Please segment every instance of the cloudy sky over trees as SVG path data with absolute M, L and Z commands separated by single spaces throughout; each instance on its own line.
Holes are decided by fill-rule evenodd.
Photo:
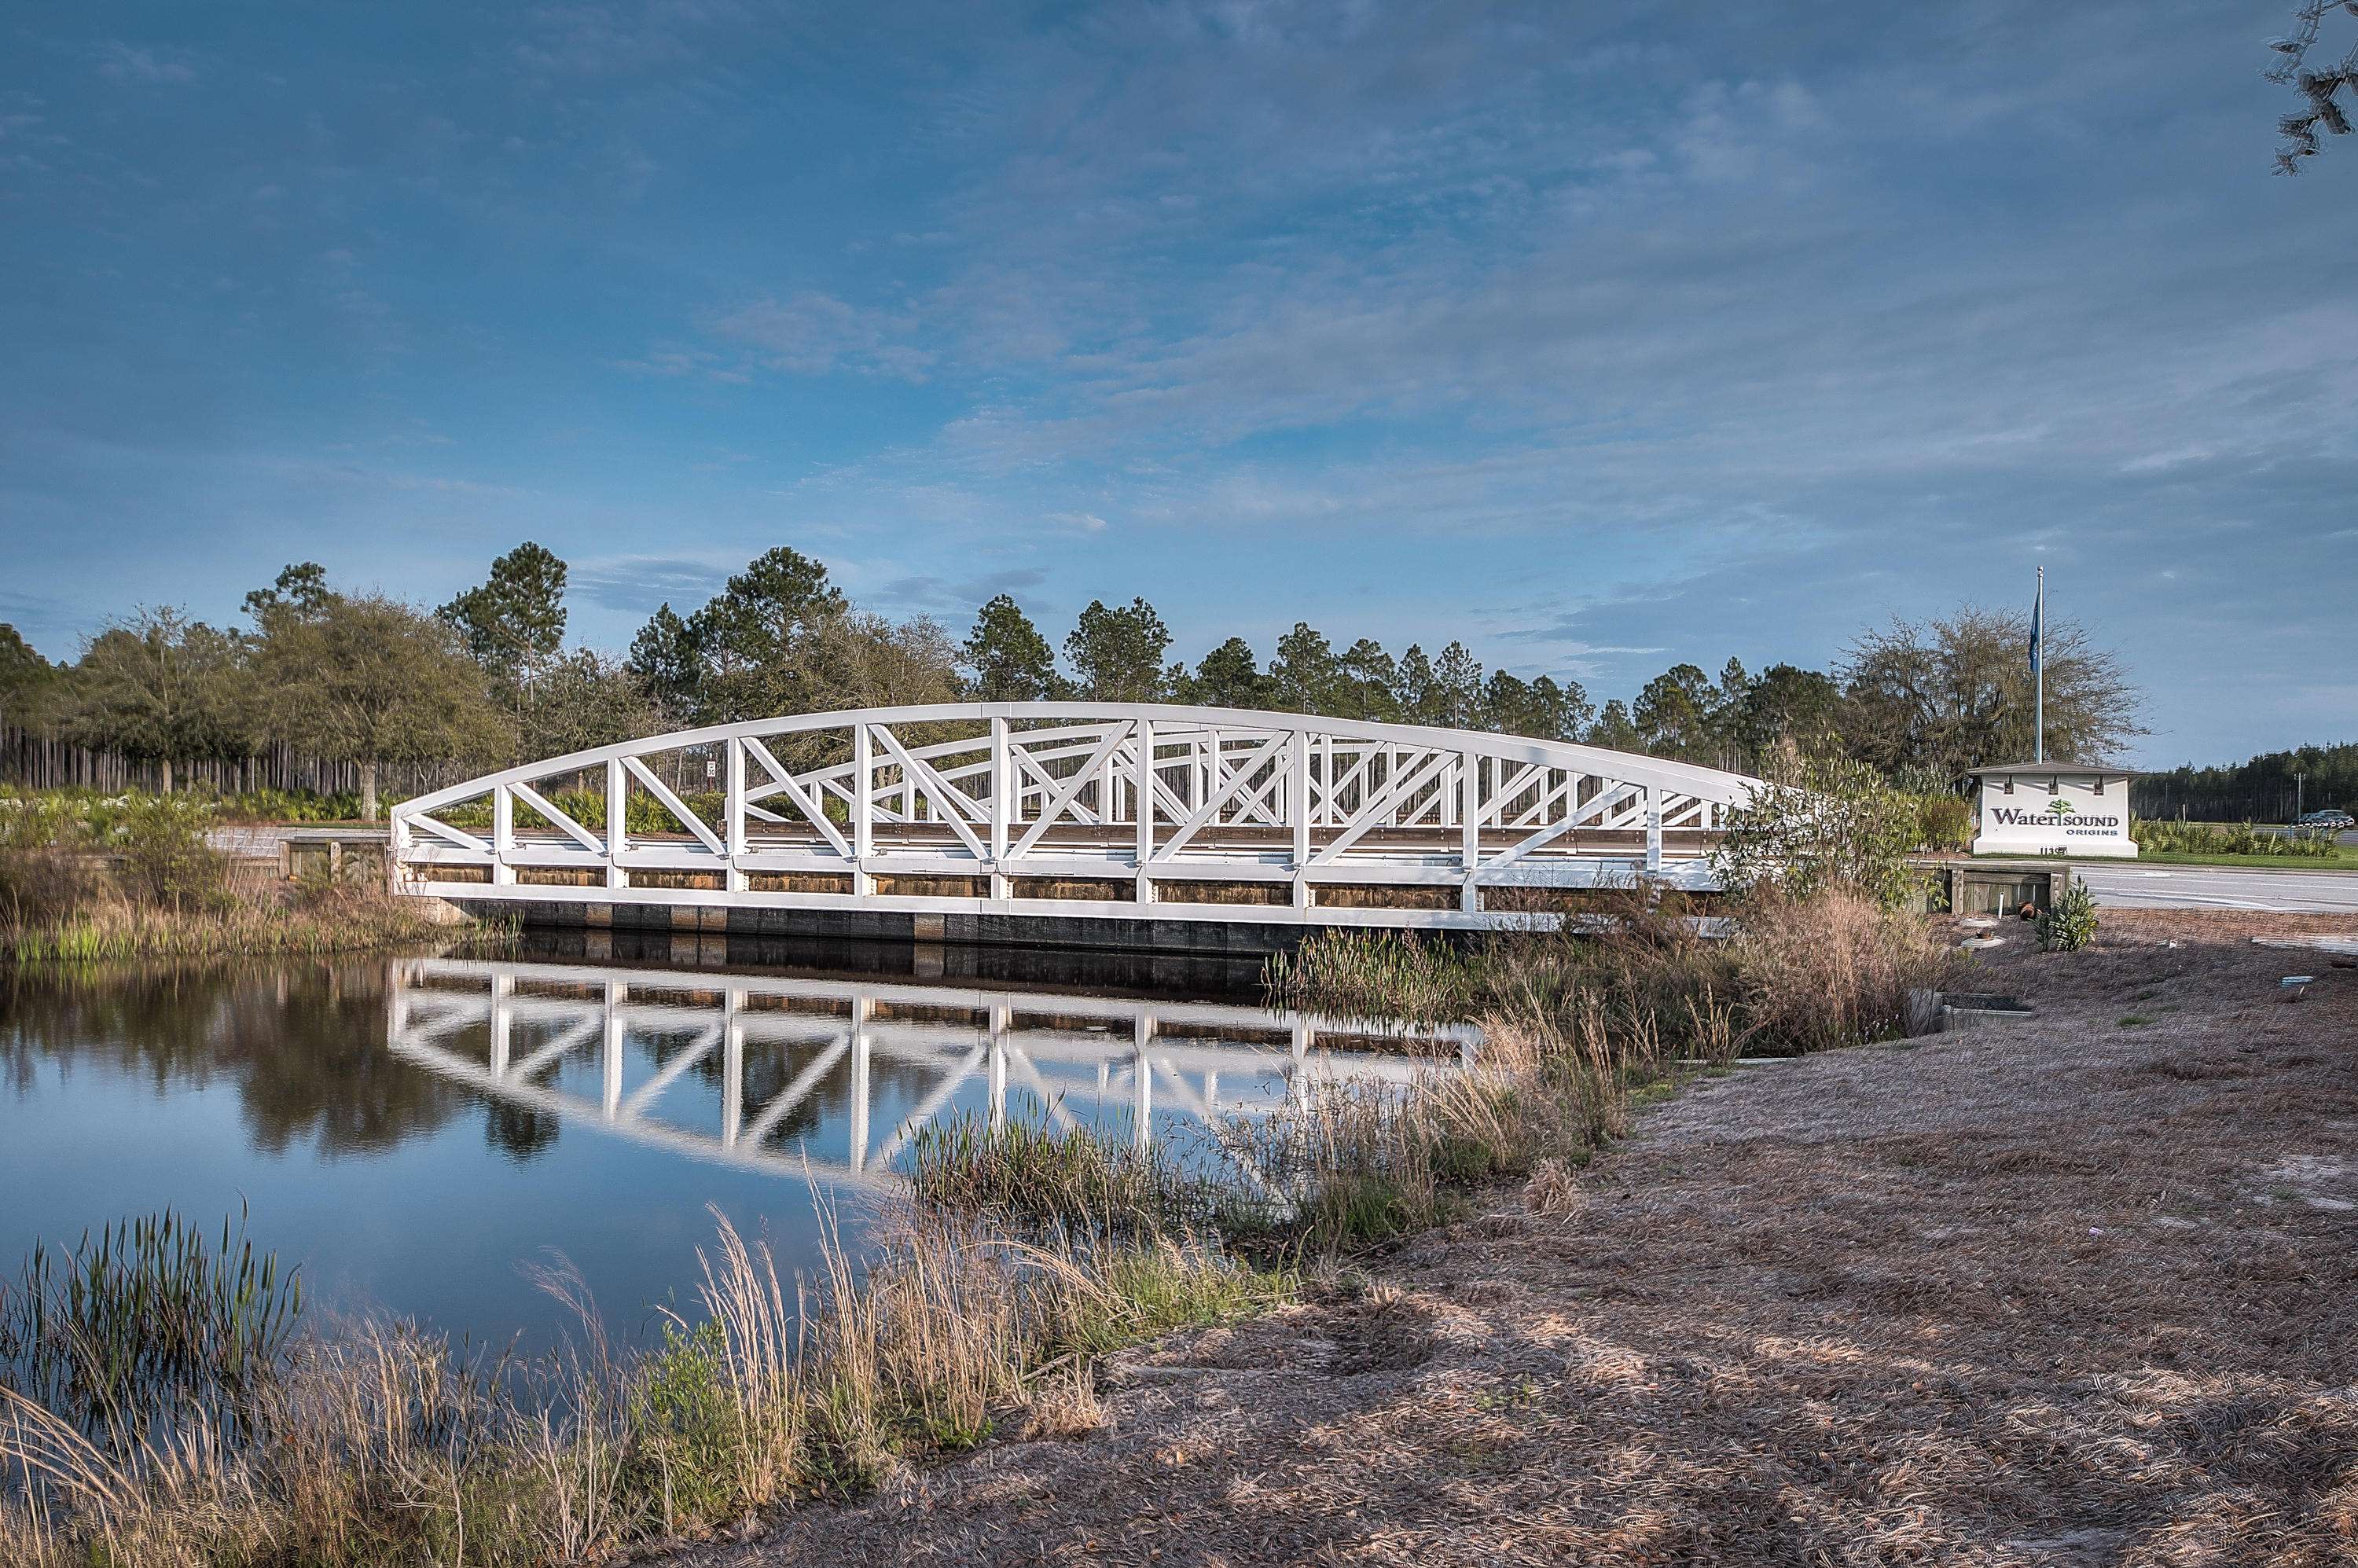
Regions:
M 1308 5 L 797 7 L 710 0 L 573 6 L 326 8 L 34 5 L 0 57 L 0 616 L 56 657 L 135 600 L 222 622 L 283 561 L 327 559 L 341 580 L 438 605 L 519 538 L 541 539 L 571 563 L 571 634 L 620 649 L 660 602 L 696 605 L 773 545 L 813 555 L 861 606 L 964 624 L 1002 590 L 1050 627 L 1145 592 L 1189 654 L 1240 634 L 1264 652 L 1299 618 L 1399 643 L 1461 637 L 1484 662 L 1623 696 L 1671 662 L 1828 665 L 1863 621 L 2028 601 L 2032 567 L 2147 693 L 2146 761 L 2222 758 L 2348 731 L 2358 312 L 2339 273 L 2358 221 L 2358 149 L 2331 141 L 2299 180 L 2268 175 L 2285 91 L 2261 80 L 2284 4 L 1659 6 Z

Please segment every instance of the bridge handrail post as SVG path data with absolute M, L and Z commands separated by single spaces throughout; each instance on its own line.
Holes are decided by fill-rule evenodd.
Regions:
M 1460 752 L 1460 865 L 1463 875 L 1460 903 L 1462 913 L 1478 913 L 1480 899 L 1476 879 L 1480 866 L 1479 828 L 1481 819 L 1480 800 L 1480 758 L 1469 751 Z
M 1309 900 L 1308 869 L 1311 855 L 1313 804 L 1310 738 L 1307 730 L 1296 728 L 1290 740 L 1290 785 L 1287 797 L 1292 833 L 1292 861 L 1293 880 L 1290 894 L 1293 908 L 1307 908 Z
M 514 828 L 514 796 L 506 785 L 494 785 L 492 792 L 492 882 L 496 884 L 513 884 L 517 878 L 510 860 L 515 846 Z
M 751 885 L 739 862 L 747 850 L 745 784 L 745 752 L 742 741 L 732 736 L 724 741 L 725 763 L 724 784 L 725 846 L 728 863 L 724 879 L 726 888 L 732 892 L 745 891 Z
M 872 850 L 872 811 L 873 738 L 864 716 L 853 724 L 853 766 L 851 783 L 851 812 L 853 866 L 853 890 L 855 896 L 868 895 L 873 888 L 869 868 Z
M 1010 791 L 1012 778 L 1011 738 L 1009 724 L 1003 717 L 993 716 L 990 720 L 990 894 L 995 899 L 1005 899 L 1012 893 L 1006 868 L 1011 833 Z
M 1154 732 L 1152 719 L 1141 717 L 1134 721 L 1138 757 L 1136 788 L 1137 803 L 1136 846 L 1137 875 L 1135 901 L 1141 904 L 1153 903 L 1152 867 L 1154 847 Z
M 626 771 L 621 758 L 610 758 L 606 765 L 606 883 L 609 888 L 627 886 L 627 874 L 622 865 L 622 858 L 627 847 L 627 795 Z
M 1646 835 L 1646 868 L 1649 875 L 1659 875 L 1662 868 L 1663 849 L 1661 797 L 1658 786 L 1649 785 L 1644 788 Z

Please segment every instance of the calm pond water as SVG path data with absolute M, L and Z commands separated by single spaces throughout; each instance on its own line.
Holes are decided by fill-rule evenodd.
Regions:
M 963 1116 L 1091 1125 L 1123 1137 L 1170 1139 L 1212 1161 L 1205 1119 L 1267 1113 L 1324 1076 L 1402 1078 L 1461 1041 L 1404 1041 L 1387 1026 L 1336 1022 L 1260 1006 L 1256 964 L 925 946 L 758 942 L 615 933 L 543 937 L 500 957 L 341 957 L 0 981 L 0 1270 L 10 1275 L 38 1238 L 71 1244 L 85 1229 L 168 1206 L 211 1223 L 246 1206 L 254 1239 L 301 1268 L 311 1311 L 392 1311 L 480 1343 L 545 1346 L 560 1328 L 559 1314 L 523 1270 L 560 1254 L 582 1271 L 611 1330 L 626 1340 L 652 1336 L 664 1303 L 689 1303 L 714 1206 L 748 1234 L 767 1236 L 785 1268 L 816 1267 L 817 1204 L 832 1204 L 855 1246 L 862 1217 L 899 1190 L 914 1127 Z

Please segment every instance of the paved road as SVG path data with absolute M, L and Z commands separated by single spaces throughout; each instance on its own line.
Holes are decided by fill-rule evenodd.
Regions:
M 2099 903 L 2125 907 L 2215 907 L 2265 911 L 2339 913 L 2358 918 L 2358 871 L 2281 871 L 2239 868 L 2115 865 L 2075 860 L 2073 866 Z

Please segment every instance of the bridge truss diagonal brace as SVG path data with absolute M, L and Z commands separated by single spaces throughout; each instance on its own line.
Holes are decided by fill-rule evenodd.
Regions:
M 741 742 L 747 753 L 770 774 L 773 784 L 746 789 L 745 803 L 783 795 L 795 805 L 807 821 L 838 854 L 848 859 L 853 854 L 849 841 L 827 815 L 822 802 L 802 787 L 789 770 L 782 765 L 760 738 L 747 737 Z
M 1289 738 L 1283 731 L 1269 736 L 1246 755 L 1206 799 L 1157 849 L 1153 859 L 1158 862 L 1169 862 L 1260 772 L 1286 744 Z
M 527 806 L 583 848 L 594 852 L 602 852 L 604 847 L 600 841 L 569 815 L 557 807 L 529 784 L 517 783 L 507 787 Z
M 1585 827 L 1600 820 L 1618 804 L 1636 795 L 1639 786 L 1624 784 L 1600 794 L 1585 805 L 1568 811 L 1562 819 L 1537 830 L 1492 859 L 1480 862 L 1478 870 L 1483 872 L 1503 871 L 1532 853 Z
M 1044 800 L 1053 796 L 1066 783 L 1047 770 L 1044 760 L 1032 746 L 1011 741 L 1008 752 L 1012 769 L 1019 769 L 1037 784 Z M 1076 801 L 1068 806 L 1076 820 L 1086 825 L 1095 825 L 1100 818 Z M 1110 731 L 1110 737 L 1118 747 L 1126 732 L 1119 728 Z M 1011 789 L 1030 790 L 1031 784 L 1018 781 L 1010 784 Z M 1058 748 L 1051 757 L 1069 754 L 1069 748 Z
M 434 836 L 488 857 L 493 852 L 490 841 L 442 822 L 430 815 L 420 813 L 405 818 L 407 823 Z
M 1387 823 L 1399 806 L 1431 785 L 1457 757 L 1454 752 L 1435 751 L 1418 765 L 1391 776 L 1371 800 L 1366 801 L 1344 826 L 1339 835 L 1313 856 L 1312 865 L 1331 864 L 1369 831 Z
M 922 795 L 927 798 L 979 862 L 989 860 L 988 849 L 968 820 L 969 816 L 987 822 L 988 816 L 979 804 L 942 778 L 930 763 L 913 756 L 886 725 L 869 725 L 876 740 L 882 742 L 892 760 L 899 764 Z M 867 796 L 872 781 L 864 778 L 858 781 L 859 792 Z
M 725 856 L 727 852 L 721 840 L 698 816 L 638 757 L 626 755 L 622 760 L 625 768 L 715 856 Z
M 1030 851 L 1089 784 L 1103 783 L 1107 776 L 1107 762 L 1128 737 L 1117 729 L 1104 736 L 1087 756 L 1082 766 L 1067 778 L 1057 782 L 1056 793 L 1044 803 L 1038 817 L 1013 846 L 1012 856 L 1019 859 Z

